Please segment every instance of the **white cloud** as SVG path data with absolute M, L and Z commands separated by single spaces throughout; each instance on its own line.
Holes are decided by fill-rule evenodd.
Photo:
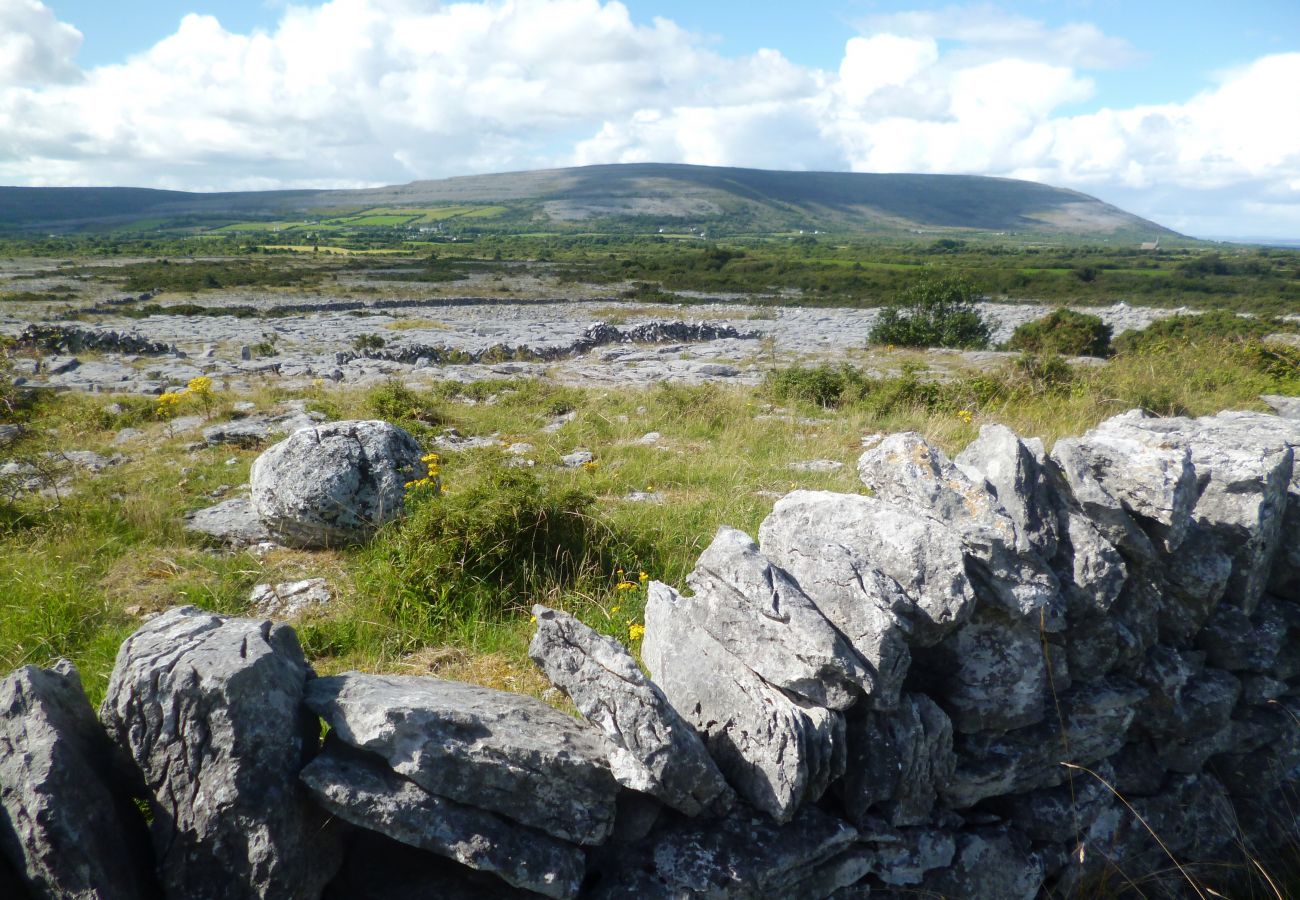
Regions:
M 1300 75 L 1300 54 L 1277 54 L 1220 75 L 1212 88 L 1181 102 L 1070 115 L 1063 113 L 1095 95 L 1089 71 L 1132 62 L 1135 49 L 1083 22 L 1054 28 L 981 5 L 876 17 L 846 43 L 840 65 L 829 71 L 797 66 L 773 48 L 735 59 L 721 56 L 705 40 L 664 19 L 636 22 L 621 3 L 598 0 L 332 0 L 316 6 L 286 6 L 274 30 L 233 34 L 211 16 L 187 15 L 173 35 L 120 64 L 81 71 L 73 63 L 81 36 L 36 0 L 0 0 L 0 182 L 35 184 L 118 183 L 205 189 L 348 186 L 560 164 L 650 160 L 778 168 L 979 173 L 1025 177 L 1087 190 L 1179 227 L 1218 233 L 1294 229 L 1300 212 L 1300 118 L 1288 114 Z
M 74 80 L 80 74 L 73 60 L 83 37 L 73 26 L 58 21 L 53 12 L 38 0 L 0 0 L 0 87 Z

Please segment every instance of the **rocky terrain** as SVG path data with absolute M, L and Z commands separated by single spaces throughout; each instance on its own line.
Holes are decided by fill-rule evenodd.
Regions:
M 18 339 L 35 354 L 17 364 L 26 383 L 74 390 L 158 394 L 206 374 L 224 388 L 239 390 L 265 384 L 302 388 L 317 378 L 344 384 L 367 384 L 393 377 L 422 384 L 441 379 L 474 380 L 512 375 L 544 375 L 569 384 L 643 384 L 664 380 L 698 382 L 724 378 L 756 383 L 772 365 L 804 361 L 853 361 L 888 370 L 889 363 L 865 358 L 866 339 L 879 310 L 756 306 L 731 299 L 699 305 L 643 305 L 608 298 L 507 300 L 497 297 L 414 297 L 362 300 L 327 295 L 292 299 L 233 291 L 203 300 L 206 305 L 261 309 L 268 317 L 166 314 L 139 319 L 113 315 L 112 296 L 97 302 L 102 313 L 84 321 L 67 321 L 65 305 L 8 303 L 0 307 L 0 334 Z M 1005 341 L 1017 325 L 1045 316 L 1052 308 L 1035 304 L 984 304 L 984 311 L 997 322 L 993 341 Z M 1119 305 L 1093 310 L 1119 333 L 1177 311 Z M 993 352 L 935 354 L 931 364 L 940 373 L 950 364 L 980 365 L 1000 358 Z M 377 335 L 383 347 L 357 347 Z
M 640 657 L 562 612 L 538 605 L 530 655 L 581 716 L 577 719 L 530 698 L 432 677 L 313 673 L 291 626 L 179 606 L 147 620 L 121 647 L 104 702 L 96 715 L 70 665 L 21 668 L 0 682 L 0 890 L 39 897 L 896 897 L 1033 898 L 1138 886 L 1143 896 L 1236 895 L 1234 885 L 1277 866 L 1298 838 L 1295 791 L 1300 764 L 1300 419 L 1246 412 L 1158 419 L 1133 410 L 1052 448 L 991 424 L 954 460 L 915 433 L 867 436 L 857 467 L 863 493 L 794 490 L 778 500 L 756 537 L 723 527 L 680 590 L 651 582 Z M 309 547 L 356 539 L 402 511 L 393 482 L 421 475 L 420 448 L 382 421 L 309 425 L 258 458 L 246 520 L 267 538 Z

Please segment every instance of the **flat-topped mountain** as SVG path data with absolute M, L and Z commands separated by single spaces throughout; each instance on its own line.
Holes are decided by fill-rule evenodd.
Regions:
M 607 165 L 459 177 L 362 190 L 282 191 L 205 194 L 128 188 L 0 188 L 0 226 L 8 230 L 61 230 L 129 225 L 145 218 L 168 224 L 193 224 L 309 217 L 372 209 L 398 219 L 402 210 L 435 209 L 428 221 L 437 221 L 436 207 L 474 207 L 473 226 L 489 230 L 528 225 L 554 230 L 650 231 L 686 228 L 733 234 L 812 230 L 840 233 L 882 234 L 940 230 L 1054 234 L 1063 236 L 1174 235 L 1170 230 L 1085 194 L 1029 181 L 979 176 L 774 171 L 753 169 L 646 163 Z

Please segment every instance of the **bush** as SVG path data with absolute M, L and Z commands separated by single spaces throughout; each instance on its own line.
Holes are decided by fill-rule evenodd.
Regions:
M 604 579 L 617 563 L 619 546 L 611 531 L 592 514 L 596 498 L 577 489 L 552 486 L 526 470 L 494 467 L 477 481 L 457 485 L 453 492 L 415 504 L 409 516 L 377 542 L 374 549 L 397 590 L 385 589 L 395 602 L 412 599 L 441 607 L 429 612 L 447 624 L 471 615 L 499 613 L 515 605 L 551 597 L 585 579 Z
M 358 351 L 375 350 L 381 349 L 385 346 L 385 342 L 384 338 L 376 334 L 370 333 L 364 333 L 357 336 L 353 342 L 353 348 Z
M 414 391 L 398 380 L 390 380 L 370 391 L 366 398 L 366 405 L 373 414 L 386 421 L 403 426 L 410 430 L 420 425 L 429 426 L 443 424 L 445 420 L 436 398 L 430 393 Z
M 1142 353 L 1162 350 L 1172 344 L 1194 344 L 1217 343 L 1229 340 L 1241 340 L 1258 339 L 1273 333 L 1298 330 L 1295 323 L 1269 317 L 1244 317 L 1225 310 L 1215 310 L 1197 315 L 1176 315 L 1158 320 L 1143 329 L 1126 331 L 1114 340 L 1115 351 L 1123 353 Z
M 846 364 L 838 366 L 822 365 L 815 367 L 804 367 L 794 366 L 769 372 L 766 379 L 766 389 L 773 398 L 779 401 L 797 400 L 816 404 L 825 408 L 838 407 L 843 403 L 861 396 L 866 391 L 867 377 L 859 370 Z
M 1111 354 L 1112 329 L 1097 316 L 1080 313 L 1064 308 L 1058 308 L 1044 318 L 1023 324 L 1017 327 L 1006 345 L 1006 349 L 1023 351 L 1038 354 L 1105 357 Z
M 980 349 L 988 346 L 993 325 L 978 312 L 973 285 L 963 277 L 924 277 L 907 288 L 897 304 L 883 310 L 870 335 L 870 342 L 877 344 L 892 344 L 908 347 L 942 347 L 966 349 Z

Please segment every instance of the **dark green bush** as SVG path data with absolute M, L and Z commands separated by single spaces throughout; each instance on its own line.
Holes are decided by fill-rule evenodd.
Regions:
M 1172 316 L 1155 321 L 1144 329 L 1126 331 L 1114 340 L 1115 352 L 1136 353 L 1158 351 L 1172 344 L 1200 344 L 1236 340 L 1258 339 L 1273 333 L 1300 330 L 1295 323 L 1266 316 L 1244 317 L 1225 310 L 1214 310 L 1201 314 Z
M 417 425 L 430 426 L 443 424 L 445 420 L 436 398 L 432 393 L 415 391 L 398 380 L 390 380 L 370 391 L 366 398 L 366 405 L 377 417 L 410 429 Z
M 1039 354 L 1055 354 L 1069 356 L 1108 356 L 1111 351 L 1112 328 L 1096 316 L 1080 313 L 1064 308 L 1058 308 L 1044 318 L 1023 324 L 1017 327 L 1006 345 L 1006 349 L 1023 351 Z
M 884 309 L 870 334 L 870 343 L 917 347 L 942 347 L 968 349 L 980 349 L 988 346 L 993 326 L 977 310 L 974 287 L 967 278 L 950 276 L 944 277 L 926 276 L 913 283 L 904 291 L 897 304 Z
M 353 348 L 358 351 L 382 349 L 385 345 L 385 341 L 383 337 L 379 335 L 371 333 L 364 333 L 357 336 L 353 341 Z

